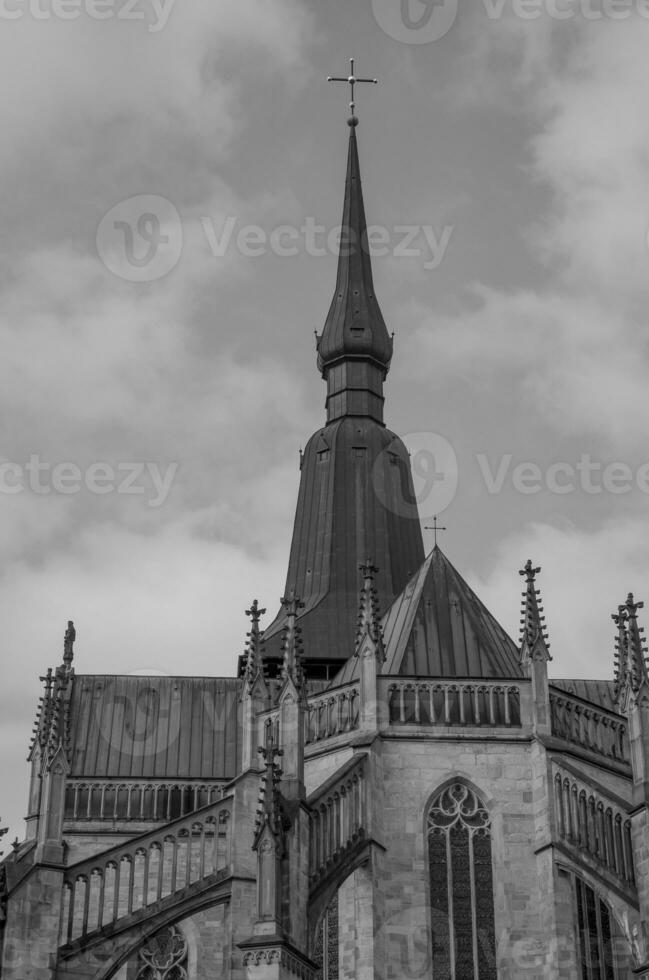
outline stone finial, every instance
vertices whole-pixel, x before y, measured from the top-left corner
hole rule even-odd
[[[284,753],[276,746],[272,734],[269,735],[265,746],[259,746],[258,750],[264,760],[265,768],[261,778],[261,787],[255,825],[256,841],[266,825],[275,837],[282,837],[284,829],[284,819],[281,794],[279,788],[282,775],[282,771],[277,761]]]
[[[247,688],[251,690],[255,680],[260,672],[263,676],[263,632],[259,627],[260,619],[266,612],[266,608],[260,608],[257,598],[252,603],[250,609],[245,610],[245,614],[251,619],[251,627],[247,634],[247,643],[245,669],[244,675]]]
[[[541,568],[533,566],[532,562],[529,558],[523,569],[519,570],[519,574],[525,578],[526,588],[522,595],[522,609],[520,638],[521,642],[521,660],[528,659],[541,659],[550,660],[548,637],[540,594],[540,590],[536,589],[536,576],[541,572]]]
[[[614,693],[616,701],[620,703],[622,699],[627,677],[628,667],[629,641],[627,623],[628,625],[628,614],[624,604],[618,606],[617,614],[612,612],[611,617],[617,627],[617,634],[615,640],[614,673]]]
[[[649,674],[646,657],[647,651],[646,641],[642,635],[645,627],[639,627],[637,619],[637,611],[645,606],[643,602],[635,602],[633,594],[629,592],[625,605],[627,620],[627,632],[628,636],[627,675],[629,685],[634,694],[637,694],[643,684],[649,681]]]
[[[68,621],[68,625],[64,637],[64,646],[63,663],[68,670],[70,670],[72,664],[74,651],[73,648],[74,642],[76,638],[76,632],[73,621]]]
[[[291,589],[287,596],[281,598],[281,603],[286,613],[286,622],[282,646],[283,652],[283,661],[281,671],[281,680],[283,684],[290,679],[295,686],[298,692],[302,692],[304,687],[304,674],[302,658],[302,650],[301,629],[297,624],[299,610],[304,608],[304,604],[296,594],[295,589]]]
[[[385,653],[378,601],[378,593],[374,583],[375,577],[379,570],[369,558],[358,566],[363,576],[363,583],[360,594],[358,624],[355,651],[355,655],[359,654],[361,645],[366,635],[370,637],[380,655],[381,661],[385,660]]]

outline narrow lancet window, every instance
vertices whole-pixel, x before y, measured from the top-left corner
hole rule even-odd
[[[490,815],[484,804],[469,786],[459,782],[446,786],[434,799],[428,811],[427,828],[430,879],[433,978],[456,980],[496,980],[495,938]]]

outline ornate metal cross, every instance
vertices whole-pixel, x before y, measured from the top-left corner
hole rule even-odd
[[[328,76],[327,80],[330,82],[345,82],[349,84],[351,89],[351,100],[349,105],[353,119],[355,116],[355,110],[356,106],[355,101],[354,88],[357,83],[365,83],[378,84],[377,78],[360,78],[355,76],[355,71],[354,58],[350,58],[350,73],[348,77]]]
[[[435,547],[437,544],[437,531],[446,531],[447,528],[438,524],[438,517],[434,516],[432,526],[425,526],[425,530],[434,530],[434,541]]]

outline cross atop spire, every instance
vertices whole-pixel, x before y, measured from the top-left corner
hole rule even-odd
[[[521,642],[521,660],[527,660],[536,659],[540,657],[550,660],[548,639],[540,596],[540,590],[535,589],[536,577],[542,569],[534,566],[529,558],[522,570],[518,573],[526,579],[526,590],[522,593]]]
[[[425,530],[432,530],[434,533],[434,546],[437,547],[437,533],[441,531],[442,532],[447,530],[447,527],[443,526],[438,523],[438,517],[434,515],[433,521],[433,525],[429,526],[425,526]]]
[[[349,105],[351,113],[348,123],[349,127],[354,127],[358,125],[358,119],[355,113],[356,106],[354,89],[356,84],[361,83],[365,83],[378,84],[377,78],[360,78],[355,76],[355,58],[350,58],[350,73],[348,77],[334,76],[327,76],[328,82],[344,82],[350,84],[351,98]]]

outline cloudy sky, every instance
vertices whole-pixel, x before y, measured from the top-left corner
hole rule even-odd
[[[423,519],[442,514],[445,552],[516,638],[521,568],[528,556],[539,564],[556,676],[608,677],[612,671],[612,611],[630,589],[649,599],[649,377],[646,314],[649,208],[649,9],[639,0],[481,0],[462,6],[407,0],[246,0],[136,0],[2,0],[0,40],[0,181],[1,493],[3,678],[0,723],[1,817],[19,835],[26,802],[26,753],[43,671],[60,662],[66,621],[77,623],[77,671],[232,674],[247,629],[243,610],[255,595],[274,613],[283,585],[298,483],[298,450],[323,420],[324,386],[316,373],[313,334],[324,322],[335,279],[335,230],[340,218],[347,140],[345,87],[326,84],[326,74],[346,74],[349,56],[380,85],[358,87],[359,143],[368,218],[377,227],[376,284],[385,318],[395,333],[395,356],[387,387],[387,421],[410,445]]]

